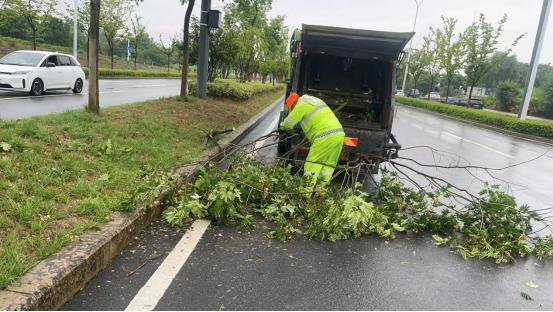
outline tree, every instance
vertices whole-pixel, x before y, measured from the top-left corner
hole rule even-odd
[[[90,0],[90,21],[89,44],[91,55],[89,62],[89,92],[88,111],[92,113],[99,114],[99,94],[98,71],[99,60],[98,62],[100,23],[100,10],[101,12],[100,0]]]
[[[524,64],[520,63],[515,55],[512,55],[504,58],[497,54],[491,56],[493,64],[495,62],[495,66],[490,69],[481,79],[482,84],[489,88],[496,88],[501,81],[510,80],[517,83],[521,87],[523,87],[525,82],[525,73],[527,69],[525,68]],[[497,61],[496,58],[500,58]],[[537,73],[540,73],[539,69]]]
[[[510,112],[511,108],[515,106],[517,102],[517,98],[520,92],[518,86],[515,82],[509,81],[502,81],[498,86],[495,94],[498,100],[498,108],[502,111]]]
[[[438,52],[437,45],[435,40],[436,36],[436,32],[431,26],[429,35],[424,37],[423,47],[424,55],[426,59],[426,69],[429,75],[430,79],[430,83],[428,87],[428,100],[430,100],[430,93],[434,91],[434,79],[438,76],[441,69],[440,64],[441,66],[438,56]]]
[[[167,72],[171,71],[170,70],[170,59],[174,52],[175,48],[175,39],[169,36],[169,41],[168,39],[167,45],[165,45],[162,39],[162,34],[160,33],[159,39],[160,41],[159,48],[167,57]]]
[[[184,97],[188,95],[188,79],[189,57],[190,50],[189,52],[190,43],[189,39],[190,25],[190,20],[192,12],[195,2],[195,0],[180,0],[182,5],[188,2],[187,10],[186,11],[184,21],[182,47],[182,62],[183,70],[181,80],[181,87],[180,96]]]
[[[444,70],[447,78],[446,101],[448,101],[450,87],[452,78],[464,65],[464,58],[466,46],[465,41],[465,34],[459,34],[457,40],[454,42],[455,32],[455,27],[458,19],[453,18],[444,18],[442,15],[443,29],[437,29],[435,33],[435,38],[437,58],[438,59],[440,68]]]
[[[127,33],[126,28],[126,22],[129,18],[133,10],[132,5],[126,0],[103,0],[101,8],[101,27],[103,30],[109,47],[111,58],[111,69],[114,69],[114,51],[115,39],[120,37]]]
[[[33,47],[36,51],[37,33],[44,26],[44,22],[51,17],[56,10],[56,6],[58,5],[58,0],[9,0],[7,6],[26,19],[27,22],[32,32],[33,36]]]
[[[225,6],[225,26],[233,33],[232,35],[235,40],[236,48],[234,59],[234,63],[235,71],[240,82],[250,81],[258,71],[263,57],[263,50],[264,30],[267,24],[267,13],[271,10],[272,0],[235,0],[234,2]]]
[[[8,8],[0,9],[0,35],[2,36],[15,38],[20,39],[27,39],[30,29],[26,19],[17,12]]]
[[[146,34],[145,30],[145,26],[143,25],[141,21],[141,17],[140,17],[136,15],[135,16],[131,21],[131,26],[128,35],[134,47],[134,69],[137,70],[137,63],[139,47],[139,44],[142,38]]]
[[[499,61],[507,57],[512,50],[512,47],[516,46],[518,42],[525,34],[518,37],[507,51],[498,52],[499,38],[502,32],[503,26],[507,20],[507,14],[499,21],[498,27],[494,28],[490,23],[486,22],[484,14],[480,14],[479,23],[474,23],[467,28],[465,41],[467,49],[466,64],[464,70],[467,77],[467,84],[469,88],[469,103],[472,96],[472,90],[485,74],[491,70]]]
[[[73,43],[73,37],[67,35],[71,33],[71,25],[63,20],[59,18],[55,17],[50,17],[43,22],[43,26],[39,32],[38,37],[38,41],[52,45],[61,46],[71,47]]]
[[[553,118],[553,76],[550,76],[543,84],[542,90],[542,94],[540,104],[540,109],[544,114],[546,118]],[[534,95],[534,92],[531,94]]]
[[[428,59],[426,55],[427,51],[423,48],[422,50],[412,50],[413,55],[411,56],[409,67],[411,76],[413,77],[414,83],[414,89],[417,89],[417,83],[422,73],[426,71],[428,64]]]

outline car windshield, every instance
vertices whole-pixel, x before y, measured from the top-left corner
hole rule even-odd
[[[41,53],[23,52],[14,52],[9,54],[0,60],[0,64],[9,65],[23,66],[28,67],[33,67],[37,65],[45,55]]]

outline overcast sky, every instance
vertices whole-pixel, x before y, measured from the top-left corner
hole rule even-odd
[[[412,31],[416,8],[415,0],[273,0],[273,8],[269,16],[286,15],[286,24],[293,28],[300,28],[302,23],[389,31]],[[458,18],[457,32],[464,30],[481,13],[485,14],[487,19],[495,24],[500,20],[503,14],[507,14],[508,18],[500,42],[503,48],[507,48],[519,34],[527,34],[513,50],[520,60],[526,62],[530,60],[543,0],[425,0],[420,7],[413,44],[413,48],[422,46],[422,37],[427,34],[430,26],[438,27],[442,25],[441,16]],[[162,32],[164,37],[181,30],[186,7],[181,6],[179,0],[145,0],[136,9],[136,13],[141,16],[147,25],[147,32],[157,40]],[[543,48],[539,63],[553,63],[553,25],[550,24],[546,34]],[[212,8],[222,10],[224,3],[219,0],[212,0]],[[196,0],[193,15],[199,16],[201,0]],[[226,0],[227,4],[232,0]]]

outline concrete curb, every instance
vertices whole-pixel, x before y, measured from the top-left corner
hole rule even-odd
[[[420,108],[402,104],[396,102],[396,106],[404,107],[415,110],[427,113],[436,116],[468,124],[496,132],[531,141],[535,141],[546,144],[553,145],[553,139],[544,138],[532,135],[520,133],[491,126],[484,124],[462,119],[431,111],[425,110]]]
[[[144,209],[140,203],[134,212],[130,213],[115,212],[112,216],[114,220],[108,223],[100,225],[102,231],[88,231],[53,255],[39,263],[19,279],[16,284],[0,292],[0,309],[9,311],[16,310],[56,310],[60,308],[91,279],[104,268],[153,221],[161,215],[162,210],[159,205],[151,205]],[[283,96],[226,137],[218,142],[221,148],[208,149],[200,154],[195,162],[204,162],[211,159],[215,161],[222,158],[226,150],[239,142],[278,106],[283,104]],[[189,165],[176,170],[178,175],[194,173],[198,165]],[[170,186],[157,198],[160,202],[164,200],[169,190],[176,186]]]

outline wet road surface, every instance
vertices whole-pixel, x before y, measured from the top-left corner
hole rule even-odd
[[[82,108],[88,104],[88,79],[81,94],[75,94],[71,91],[52,91],[37,97],[30,96],[29,93],[0,91],[0,119],[16,119],[53,113]],[[155,99],[162,97],[179,95],[180,89],[180,79],[100,79],[100,106],[103,107],[118,105]]]
[[[63,310],[119,310],[140,307],[150,310],[547,310],[553,310],[553,262],[538,262],[534,257],[505,265],[497,265],[492,261],[466,260],[446,247],[436,247],[429,233],[400,235],[394,240],[370,236],[332,243],[313,240],[299,235],[297,242],[280,242],[263,237],[261,231],[269,225],[262,220],[251,234],[237,232],[235,228],[210,224],[205,232],[195,229],[196,223],[176,229],[161,222],[154,224],[69,302],[64,306]],[[430,146],[448,153],[464,157],[474,165],[501,167],[532,159],[547,151],[548,145],[507,136],[400,106],[395,120],[394,132],[405,149],[400,155],[425,163],[450,163],[459,158],[446,158],[423,148],[408,148],[418,146]],[[539,208],[552,206],[551,188],[553,184],[551,152],[538,160],[497,173],[499,178],[514,181],[528,190],[513,192],[518,201]],[[159,275],[166,267],[166,253],[175,246],[173,253],[183,249],[176,243],[182,238],[191,240],[201,237],[190,255],[174,276]],[[438,170],[414,166],[418,170],[423,170],[475,191],[479,189],[473,177],[464,170]],[[249,142],[276,127],[277,109],[243,141]],[[168,279],[168,285],[146,300],[137,300],[144,290],[152,281]],[[165,253],[163,257],[148,262],[132,276],[127,275],[157,253]],[[271,157],[277,153],[273,146],[261,152],[263,157]],[[520,296],[521,291],[529,294],[536,300],[528,301]],[[531,281],[540,288],[530,288],[524,284]],[[482,173],[482,179],[494,180]]]

